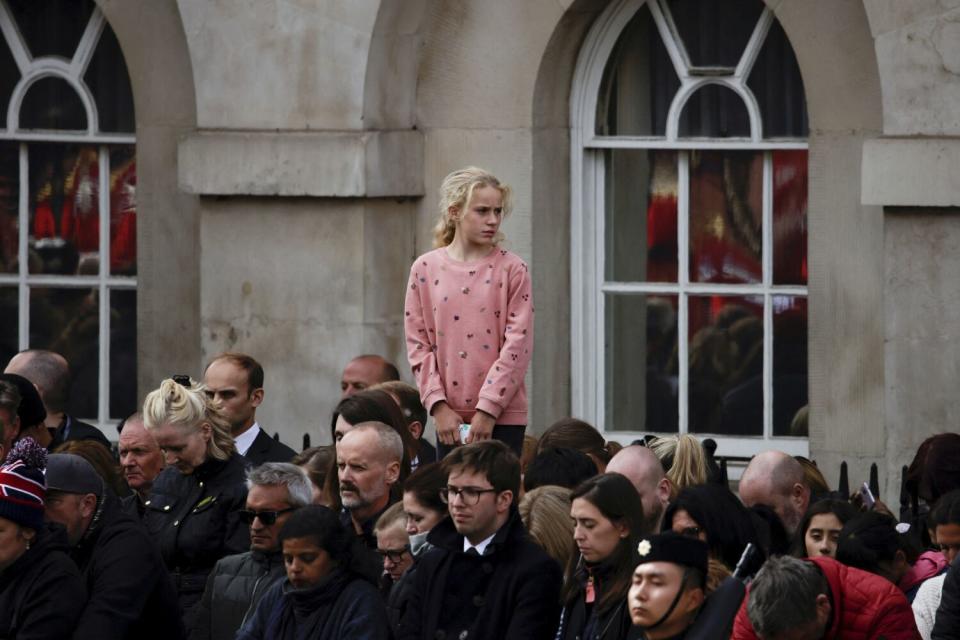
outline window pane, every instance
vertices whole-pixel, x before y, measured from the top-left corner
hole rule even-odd
[[[688,426],[690,432],[744,435],[763,435],[763,296],[690,296],[688,305],[688,324],[690,341],[688,355]]]
[[[93,12],[94,4],[91,0],[6,0],[33,57],[54,55],[72,59],[77,46]]]
[[[68,400],[68,413],[79,418],[96,419],[98,414],[99,365],[99,323],[98,294],[96,289],[56,288],[32,287],[30,293],[30,347],[56,351],[66,357],[71,369],[71,384]]]
[[[125,61],[115,34],[109,26],[105,26],[84,78],[94,97],[99,119],[99,130],[105,132],[115,132],[134,133],[134,105],[131,86]]]
[[[96,275],[99,269],[99,165],[97,148],[89,145],[55,144],[34,144],[29,146],[30,214],[30,260],[29,269],[31,273]]]
[[[66,81],[59,78],[46,77],[34,82],[27,91],[21,106],[19,127],[23,129],[64,130],[87,130],[87,114],[76,92]]]
[[[14,287],[0,287],[0,362],[7,363],[19,350],[19,319],[18,312],[19,304],[18,289]]]
[[[805,416],[797,416],[801,408],[806,407],[808,401],[807,312],[807,299],[802,297],[774,296],[772,300],[773,308],[773,435],[778,436],[808,436]]]
[[[785,137],[806,138],[808,134],[808,123],[803,82],[794,52],[779,22],[774,20],[748,79],[748,86],[755,96],[759,105],[762,119],[764,138]]]
[[[135,150],[133,145],[112,147],[110,154],[111,179],[110,210],[110,270],[112,275],[126,275],[133,276],[137,274],[136,229],[136,194],[137,180]]]
[[[677,432],[678,424],[677,375],[675,357],[677,341],[677,296],[607,294],[606,300],[606,340],[605,351],[606,373],[606,420],[608,429],[653,432]]]
[[[682,137],[706,137],[713,138],[750,137],[750,120],[746,107],[741,97],[729,88],[715,84],[708,84],[695,92],[689,99],[684,107],[679,120],[678,135]]]
[[[773,283],[788,285],[794,284],[803,285],[807,284],[807,232],[808,154],[806,150],[773,151]]]
[[[690,247],[690,281],[706,283],[756,283],[762,281],[762,152],[705,151],[690,153],[690,218],[689,225]]]
[[[110,403],[109,412],[112,419],[123,419],[137,410],[136,381],[137,350],[136,345],[136,290],[110,290]]]
[[[611,281],[677,282],[677,155],[675,151],[611,150],[606,152],[606,225],[605,278]]]
[[[596,135],[663,136],[670,103],[680,84],[666,49],[654,23],[649,8],[643,5],[623,31],[606,66],[597,102]]]
[[[669,0],[668,5],[692,65],[702,67],[736,67],[763,10],[764,6],[762,0],[727,0],[723,2],[696,0]]]
[[[0,273],[16,273],[18,269],[19,225],[19,143],[5,141],[0,143]]]

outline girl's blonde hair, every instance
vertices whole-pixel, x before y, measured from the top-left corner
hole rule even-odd
[[[530,536],[548,555],[566,568],[572,554],[573,522],[570,516],[571,500],[571,490],[560,486],[545,485],[525,493],[518,506],[520,517]]]
[[[672,500],[684,487],[705,484],[708,479],[708,471],[706,454],[701,444],[694,436],[687,434],[658,438],[648,446],[661,462],[672,485]]]
[[[191,379],[189,388],[169,378],[163,380],[159,388],[149,393],[145,399],[142,410],[144,426],[150,430],[166,424],[176,425],[186,430],[196,431],[205,423],[210,425],[212,436],[207,445],[207,455],[222,462],[236,452],[234,440],[231,434],[229,424],[223,415],[218,403],[207,395],[205,386]]]
[[[476,188],[492,187],[501,191],[503,216],[508,215],[512,209],[512,191],[510,187],[502,183],[491,173],[481,168],[470,166],[453,172],[445,177],[440,188],[440,217],[434,229],[434,248],[446,247],[452,243],[456,229],[456,219],[451,216],[451,209],[456,213],[462,212],[468,205]],[[494,245],[503,240],[503,234],[498,231],[494,239]]]

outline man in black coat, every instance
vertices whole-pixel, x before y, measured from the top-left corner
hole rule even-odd
[[[177,594],[157,548],[139,522],[121,508],[117,499],[86,460],[74,454],[54,454],[49,457],[46,475],[47,487],[46,518],[66,527],[71,556],[86,582],[88,599],[74,633],[74,638],[179,640],[185,636],[178,610]]]
[[[52,351],[37,349],[29,349],[19,353],[12,358],[5,369],[5,373],[17,374],[27,379],[37,387],[45,409],[45,423],[52,435],[52,441],[48,442],[38,441],[52,451],[65,442],[73,440],[94,440],[110,450],[110,442],[98,428],[80,421],[66,412],[70,390],[70,369],[67,360],[61,355]]]
[[[428,541],[436,547],[419,561],[409,602],[400,624],[399,640],[426,640],[436,638],[494,638],[506,640],[547,640],[553,638],[559,615],[559,592],[562,581],[561,569],[526,533],[514,503],[520,484],[520,463],[509,447],[498,441],[488,440],[455,448],[443,461],[449,476],[445,492],[451,517],[435,526],[428,536]]]
[[[262,366],[253,358],[247,354],[228,352],[216,356],[205,368],[203,381],[208,393],[220,402],[225,416],[230,423],[232,433],[239,453],[247,459],[252,466],[258,466],[266,462],[290,462],[295,453],[292,449],[270,437],[256,422],[256,409],[264,399],[264,372]]]

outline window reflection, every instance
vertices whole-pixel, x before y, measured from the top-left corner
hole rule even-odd
[[[762,152],[709,151],[690,153],[690,281],[695,282],[726,283],[756,283],[762,281]]]
[[[678,428],[678,382],[676,366],[671,366],[677,347],[677,296],[633,295],[612,295],[607,295],[606,308],[607,361],[606,382],[606,409],[609,423],[617,430],[664,432],[676,432]]]

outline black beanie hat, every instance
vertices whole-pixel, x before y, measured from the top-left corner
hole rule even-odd
[[[708,549],[707,544],[698,539],[680,535],[673,532],[666,532],[642,539],[638,546],[639,564],[651,562],[666,562],[697,569],[706,575],[708,568]]]

